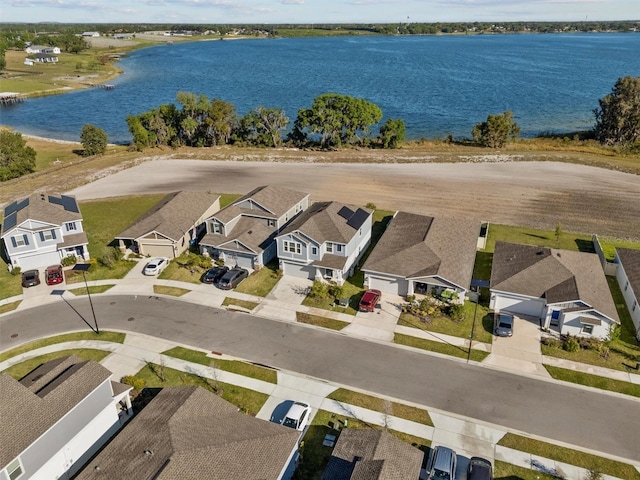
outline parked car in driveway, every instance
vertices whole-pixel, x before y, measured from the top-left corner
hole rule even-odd
[[[212,284],[217,283],[230,269],[226,266],[218,266],[208,270],[202,277],[202,283]]]
[[[372,289],[368,289],[363,295],[359,303],[359,310],[365,312],[373,312],[376,306],[379,302],[381,298],[382,294],[380,290]]]
[[[146,265],[143,270],[143,275],[158,275],[165,269],[169,262],[169,259],[165,257],[157,257],[150,260]]]
[[[496,336],[507,337],[511,337],[513,334],[514,319],[513,315],[501,312],[496,312],[494,315],[494,332]]]
[[[22,273],[22,286],[26,288],[32,287],[40,284],[39,272],[36,268],[32,270],[29,270]]]
[[[468,467],[467,472],[467,480],[493,480],[492,464],[489,460],[479,457],[471,457]]]
[[[218,283],[218,287],[224,290],[230,290],[238,286],[249,274],[247,270],[239,267],[234,267],[225,273],[219,281]]]
[[[308,404],[300,402],[294,402],[289,409],[282,421],[282,425],[301,431],[305,428],[309,421],[310,415],[310,407]]]
[[[45,280],[47,285],[55,285],[63,282],[64,279],[62,265],[53,265],[46,268],[45,273]]]
[[[456,452],[449,448],[442,446],[436,446],[431,452],[427,466],[427,470],[428,480],[454,480],[456,467]]]

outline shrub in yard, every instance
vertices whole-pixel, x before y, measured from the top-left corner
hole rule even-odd
[[[309,294],[313,297],[318,298],[326,298],[328,295],[328,291],[329,285],[324,282],[320,280],[315,280],[312,286]]]
[[[458,322],[463,320],[465,316],[464,305],[455,303],[456,304],[448,304],[445,308],[444,313],[450,317],[453,321]]]
[[[17,266],[19,267],[14,267],[10,272],[13,276],[17,276],[21,274],[21,267]]]
[[[573,353],[578,352],[580,349],[580,344],[576,338],[571,336],[567,336],[563,342],[563,349],[568,352]]]
[[[374,210],[377,208],[375,204],[371,202],[369,202],[365,205],[365,209],[366,208]]]
[[[410,303],[414,302],[416,298],[415,295],[408,295],[406,296],[406,300],[409,304]]]
[[[76,264],[77,262],[77,257],[74,255],[70,255],[72,256],[68,256],[64,257],[61,261],[61,264],[64,266],[71,266]]]
[[[551,348],[558,348],[558,349],[562,347],[562,342],[557,339],[550,337],[546,337],[541,340],[542,344]]]
[[[146,381],[142,378],[137,377],[133,375],[129,375],[122,378],[122,383],[132,386],[135,390],[141,390],[145,387]]]
[[[344,294],[344,288],[334,283],[335,284],[331,284],[328,288],[328,294],[333,297],[333,298],[338,299],[342,298]]]

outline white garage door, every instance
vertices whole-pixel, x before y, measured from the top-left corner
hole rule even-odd
[[[231,267],[238,266],[246,269],[253,270],[254,267],[253,256],[249,256],[240,254],[234,254],[224,253],[224,259],[225,265]]]
[[[401,282],[396,279],[394,280],[371,276],[369,279],[369,283],[368,287],[372,289],[377,289],[385,293],[397,295],[406,295],[407,291],[406,285],[406,281],[404,280]]]
[[[285,263],[283,265],[283,273],[286,275],[292,276],[300,278],[304,278],[313,280],[315,278],[316,268],[311,266]]]
[[[176,257],[174,255],[174,250],[172,245],[159,245],[141,244],[141,248],[144,255],[148,255],[152,257],[166,257],[171,259]]]
[[[51,252],[37,255],[26,257],[19,259],[19,265],[22,271],[33,269],[43,269],[51,265],[60,264],[60,256],[58,251]]]
[[[524,300],[520,298],[506,297],[499,294],[496,298],[494,305],[494,310],[506,310],[513,313],[540,318],[544,307],[544,302],[541,300]]]

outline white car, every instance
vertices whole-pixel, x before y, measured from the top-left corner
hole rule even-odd
[[[158,257],[150,260],[146,265],[143,270],[143,275],[156,275],[160,274],[169,263],[169,259],[165,257]]]
[[[281,425],[301,431],[303,431],[309,422],[311,410],[309,405],[301,402],[294,402],[283,419]]]

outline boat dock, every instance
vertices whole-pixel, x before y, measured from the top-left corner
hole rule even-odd
[[[24,101],[24,99],[20,93],[12,92],[0,92],[0,105],[9,105],[17,103]]]

